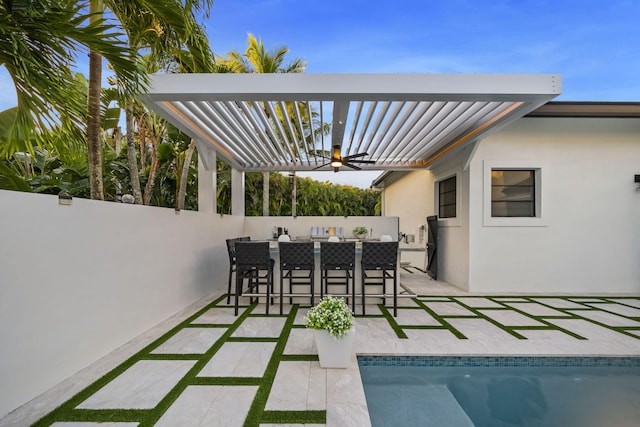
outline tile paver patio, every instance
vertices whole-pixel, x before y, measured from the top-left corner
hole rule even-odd
[[[271,426],[370,425],[365,397],[355,356],[350,369],[324,369],[319,368],[311,331],[302,327],[305,308],[286,306],[285,315],[262,316],[265,307],[243,307],[239,318],[221,299],[215,306],[186,310],[182,315],[184,319],[192,318],[148,354],[138,354],[135,363],[75,407],[87,411],[100,408],[112,408],[121,420],[99,424],[64,418],[68,414],[76,414],[76,409],[68,408],[46,424],[58,427],[131,427],[139,424],[165,426],[245,425],[245,418],[251,418],[249,425]],[[439,284],[437,297],[418,287],[418,300],[404,299],[396,319],[390,320],[374,306],[367,310],[368,317],[356,317],[355,353],[361,354],[410,355],[581,355],[640,356],[640,336],[638,316],[640,298],[574,296],[570,298],[533,296],[490,296],[465,294],[454,289],[446,296],[446,285]],[[53,390],[40,401],[36,400],[1,420],[0,427],[30,424],[55,408],[51,402],[63,403],[79,390],[68,389]],[[175,385],[177,396],[168,400],[168,408],[157,414],[153,425],[126,418],[146,415],[119,411],[131,408],[148,408],[152,412],[160,401],[169,397]],[[85,372],[81,380],[88,385],[92,377]],[[141,348],[149,342],[149,337],[140,337]],[[30,421],[24,424],[11,424],[17,419]],[[199,372],[187,374],[195,366]]]

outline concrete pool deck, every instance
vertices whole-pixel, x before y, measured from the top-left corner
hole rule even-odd
[[[264,315],[264,306],[243,306],[237,318],[219,293],[191,306],[0,420],[0,427],[30,425],[46,416],[41,424],[58,427],[208,426],[259,426],[370,425],[365,397],[355,356],[349,369],[320,369],[311,332],[303,327],[304,307],[286,306],[285,315]],[[422,274],[401,273],[401,283],[418,297],[402,298],[396,319],[386,308],[373,305],[367,308],[367,317],[356,317],[355,353],[363,355],[481,355],[640,356],[640,296],[596,295],[487,295],[469,294],[445,283],[430,281]]]

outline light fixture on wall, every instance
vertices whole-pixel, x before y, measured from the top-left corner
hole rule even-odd
[[[640,175],[636,174],[635,176],[634,174],[634,181],[636,184],[636,190],[639,191],[640,191]]]
[[[71,205],[73,200],[72,197],[72,196],[64,194],[59,194],[58,198],[60,206],[61,205]]]

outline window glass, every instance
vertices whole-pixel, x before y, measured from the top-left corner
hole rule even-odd
[[[535,170],[500,170],[496,169],[491,171],[491,180],[492,184],[491,195],[491,207],[492,217],[535,217]]]
[[[456,218],[456,177],[454,176],[439,182],[438,186],[439,190],[439,210],[438,214],[440,218]]]

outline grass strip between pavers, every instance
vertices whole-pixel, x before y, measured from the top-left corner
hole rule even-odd
[[[326,410],[322,411],[265,411],[266,405],[280,362],[286,360],[287,356],[283,355],[285,347],[295,320],[298,309],[298,305],[293,305],[284,325],[279,339],[275,347],[270,360],[266,368],[260,385],[252,403],[244,423],[244,427],[257,427],[262,423],[272,422],[277,423],[318,423],[322,424],[326,423]]]
[[[408,339],[408,336],[406,334],[389,311],[383,304],[379,304],[378,306],[381,312],[388,322],[390,326],[396,334],[398,338],[403,339]]]
[[[120,375],[155,349],[167,341],[179,331],[191,322],[199,317],[214,306],[220,301],[225,298],[224,294],[183,321],[166,333],[151,343],[109,372],[95,381],[58,407],[33,424],[34,427],[44,427],[49,426],[57,421],[65,421],[72,418],[76,407],[107,384]],[[102,415],[111,414],[111,412],[95,411],[89,411],[93,418],[89,421],[100,421]],[[126,413],[133,413],[129,410],[120,410]],[[151,411],[145,411],[143,414],[147,415]]]
[[[281,360],[282,361],[319,361],[319,358],[317,354],[285,354],[287,355],[282,355]]]
[[[520,334],[511,327],[506,326],[485,314],[481,311],[500,310],[513,310],[507,306],[503,306],[502,308],[492,307],[473,307],[466,304],[458,300],[456,300],[457,303],[478,316],[480,318],[486,321],[508,333],[518,339],[526,339],[528,338]],[[494,301],[491,297],[486,297],[491,301],[498,303],[498,301]]]
[[[188,386],[194,384],[197,380],[197,375],[213,357],[218,350],[224,345],[231,336],[247,318],[256,305],[253,305],[239,315],[237,319],[234,323],[216,342],[208,351],[204,353],[201,359],[197,361],[191,369],[187,373],[158,404],[152,412],[140,422],[139,427],[150,427],[154,425],[167,410],[177,399],[184,391]]]
[[[152,410],[146,409],[74,409],[65,419],[66,422],[94,422],[100,420],[97,422],[105,422],[120,423],[135,422],[145,417]]]
[[[552,306],[540,301],[541,297],[532,297],[532,300],[540,304],[568,315],[563,318],[557,317],[545,316],[546,319],[574,319],[585,320],[594,324],[631,337],[636,339],[640,339],[638,336],[626,331],[629,327],[616,327],[605,324],[580,315],[579,312],[592,311],[600,311],[607,312],[633,320],[633,317],[625,316],[595,307],[589,306],[581,302],[574,301],[569,297],[554,297],[555,298],[562,299],[569,302],[582,305],[585,308],[565,308]],[[579,335],[563,329],[556,325],[553,325],[558,329],[573,336],[574,335],[580,339],[587,339]],[[620,298],[639,300],[637,297],[622,297]],[[617,303],[610,301],[604,301],[607,302]],[[630,306],[629,307],[637,308],[638,307]],[[621,304],[626,306],[626,304]]]
[[[271,410],[267,411],[264,411],[262,418],[262,423],[285,424],[326,424],[326,411],[320,410],[290,411],[276,411]]]
[[[416,298],[412,299],[416,302],[416,304],[424,310],[430,315],[438,321],[443,327],[451,332],[455,336],[459,339],[468,339],[463,333],[459,331],[452,325],[442,316],[438,314],[424,303],[424,302]]]

